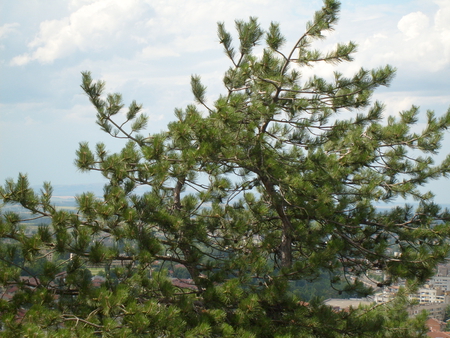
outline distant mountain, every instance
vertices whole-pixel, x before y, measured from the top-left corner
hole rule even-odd
[[[101,197],[103,196],[103,191],[104,183],[96,183],[92,184],[54,185],[52,185],[54,190],[53,195],[56,198],[60,198],[64,201],[64,197],[73,197],[81,194],[85,192],[93,192],[96,196]],[[397,206],[402,206],[406,203],[402,201],[398,201],[387,204],[382,204],[376,205],[377,210],[389,209],[393,208]],[[138,194],[145,192],[146,188],[142,187],[138,187],[135,192]],[[444,208],[448,208],[450,211],[450,204],[439,204]],[[43,187],[40,186],[32,186],[32,188],[38,191]],[[406,202],[415,207],[419,204],[416,202]]]
[[[95,183],[91,184],[77,184],[69,185],[52,185],[53,189],[53,197],[73,197],[81,194],[85,192],[93,192],[96,196],[101,197],[103,196],[104,183]],[[142,187],[138,187],[135,192],[139,194],[145,192],[146,188]],[[31,186],[37,192],[39,192],[41,188],[42,190],[42,186]]]
[[[54,185],[53,188],[54,189],[53,196],[74,196],[79,195],[85,192],[91,192],[98,196],[103,196],[103,191],[104,183],[95,183],[93,184],[87,184],[65,185]]]

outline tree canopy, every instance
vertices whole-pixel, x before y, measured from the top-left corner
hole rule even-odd
[[[335,71],[326,78],[302,76],[302,69],[324,63],[335,64],[351,61],[357,47],[353,42],[339,44],[325,53],[312,46],[337,24],[340,2],[328,0],[307,24],[305,32],[289,47],[276,22],[263,31],[256,18],[236,22],[237,45],[223,23],[218,24],[218,37],[231,63],[222,80],[226,91],[213,102],[206,101],[206,88],[196,74],[190,80],[196,104],[175,110],[175,118],[163,133],[146,133],[148,119],[134,100],[126,109],[119,93],[104,95],[105,82],[93,80],[90,72],[82,72],[82,87],[96,111],[98,126],[110,136],[125,140],[121,152],[109,153],[105,144],[80,143],[75,162],[80,171],[100,171],[106,180],[103,197],[87,192],[76,197],[77,212],[56,208],[52,203],[52,186],[46,182],[40,192],[32,191],[25,174],[7,181],[0,191],[3,204],[19,204],[32,215],[24,217],[13,211],[3,211],[0,223],[0,282],[5,291],[12,285],[18,288],[12,299],[0,301],[0,320],[5,337],[402,337],[420,337],[424,335],[423,317],[407,318],[405,293],[388,304],[336,312],[316,298],[307,303],[294,293],[295,281],[309,282],[326,277],[330,288],[366,296],[373,291],[362,283],[376,270],[384,273],[379,287],[404,279],[410,288],[422,284],[448,255],[449,213],[433,202],[433,194],[422,189],[428,181],[449,175],[450,156],[437,165],[433,162],[450,121],[450,110],[440,117],[429,111],[422,131],[416,126],[421,116],[417,106],[395,116],[383,117],[384,105],[371,100],[374,89],[389,85],[396,71],[390,65],[371,70],[361,69],[350,77]],[[380,210],[377,205],[413,197],[418,206],[406,205]],[[94,288],[90,268],[104,268],[104,282]],[[33,234],[27,231],[26,220],[46,219]],[[187,279],[170,279],[170,271],[176,268]],[[135,193],[140,186],[146,187],[145,193]]]

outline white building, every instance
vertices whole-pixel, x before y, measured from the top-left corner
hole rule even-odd
[[[450,277],[448,276],[433,276],[429,281],[429,285],[435,288],[439,288],[443,290],[444,291],[450,291]]]
[[[421,304],[413,306],[408,309],[408,312],[410,316],[415,316],[419,314],[424,310],[428,312],[428,317],[430,318],[434,318],[438,320],[444,320],[446,307],[447,307],[447,304],[441,303],[423,303],[425,304]]]

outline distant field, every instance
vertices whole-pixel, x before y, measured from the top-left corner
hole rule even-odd
[[[95,276],[99,274],[100,272],[104,272],[105,271],[103,267],[100,267],[96,268],[89,268],[89,269],[93,276]]]
[[[77,210],[77,207],[75,206],[64,206],[66,205],[62,206],[57,205],[54,207],[58,210]]]

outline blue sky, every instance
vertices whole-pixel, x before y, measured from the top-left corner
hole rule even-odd
[[[287,40],[293,43],[303,31],[306,22],[321,5],[322,1],[292,0],[214,0],[17,0],[0,2],[0,182],[21,172],[27,173],[32,184],[37,185],[49,180],[55,185],[102,183],[102,177],[97,173],[79,173],[73,164],[79,141],[87,141],[93,145],[98,141],[106,142],[111,150],[120,149],[121,144],[103,134],[95,123],[95,112],[80,88],[81,71],[90,70],[94,78],[106,80],[108,92],[121,92],[127,104],[134,99],[143,104],[150,119],[149,133],[161,131],[173,117],[173,110],[193,102],[189,89],[190,74],[199,74],[209,89],[208,94],[212,101],[222,90],[221,81],[223,73],[229,66],[216,37],[216,22],[223,21],[231,31],[234,26],[234,20],[257,16],[264,28],[272,21],[279,22]],[[375,98],[387,103],[387,114],[395,114],[415,104],[421,106],[423,114],[430,108],[441,115],[450,105],[450,1],[446,0],[343,0],[341,18],[336,30],[319,46],[328,49],[338,42],[355,41],[359,46],[354,63],[339,66],[341,71],[350,74],[361,67],[372,68],[390,64],[399,70],[391,87],[377,91]],[[447,197],[450,181],[442,180],[430,185],[440,203],[448,203]],[[316,73],[325,76],[334,69],[326,66],[305,71],[306,75]],[[450,151],[450,137],[446,138],[442,154]]]

